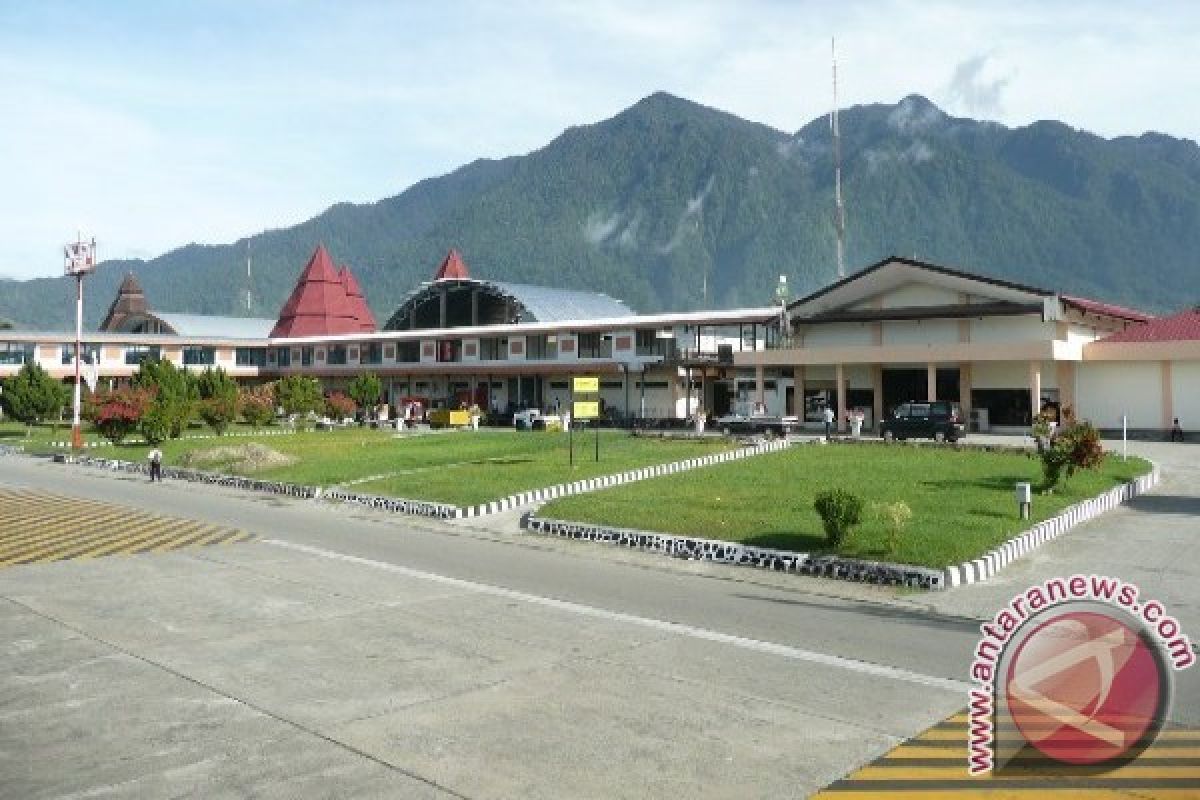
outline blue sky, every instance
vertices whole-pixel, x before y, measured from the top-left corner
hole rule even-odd
[[[984,4],[910,0],[818,2],[616,2],[285,2],[281,0],[110,2],[0,1],[0,143],[5,191],[0,192],[0,276],[25,278],[61,272],[60,245],[78,229],[98,239],[101,258],[151,257],[191,241],[217,243],[307,219],[337,201],[374,201],[479,157],[501,157],[536,150],[568,126],[598,121],[659,89],[792,131],[829,109],[829,37],[837,35],[842,103],[894,102],[908,93],[921,92],[952,113],[1016,125],[1051,117],[1108,136],[1153,130],[1200,139],[1200,66],[1194,53],[1200,37],[1200,11],[1188,3],[1089,2]]]

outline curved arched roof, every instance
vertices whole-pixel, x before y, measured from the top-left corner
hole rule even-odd
[[[437,308],[443,290],[450,296],[469,296],[472,291],[478,290],[481,296],[510,305],[512,313],[510,318],[479,320],[473,324],[525,322],[547,322],[625,317],[634,316],[635,312],[622,302],[602,293],[468,278],[450,278],[423,284],[404,298],[385,326],[387,330],[408,329],[414,312],[430,304]],[[418,324],[417,327],[447,327],[440,324]],[[462,308],[457,314],[450,315],[462,320]]]

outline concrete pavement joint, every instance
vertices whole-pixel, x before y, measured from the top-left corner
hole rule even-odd
[[[872,663],[719,632],[684,624],[648,618],[451,577],[319,548],[275,539],[265,539],[262,543],[349,563],[357,564],[434,582],[461,587],[475,592],[513,599],[584,616],[617,621],[697,639],[711,641],[800,661],[809,662],[892,680],[958,693],[966,693],[969,687],[966,682],[926,675],[899,668]]]
[[[45,613],[11,597],[0,595],[9,602],[40,618],[54,623],[88,640],[106,647],[120,654],[219,696],[239,704],[257,713],[402,775],[462,800],[470,800],[469,797],[426,777],[395,764],[352,745],[334,738],[304,724],[280,715],[268,709],[183,673],[167,665],[136,653],[113,642],[86,631],[50,614]]]

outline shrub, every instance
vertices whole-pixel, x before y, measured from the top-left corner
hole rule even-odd
[[[304,415],[310,412],[320,413],[324,411],[325,405],[319,382],[313,378],[296,375],[291,375],[280,379],[275,385],[275,402],[289,415]]]
[[[151,402],[151,394],[145,390],[129,388],[94,394],[89,403],[89,418],[102,436],[114,444],[119,444],[127,436],[139,427],[140,422]]]
[[[1103,462],[1104,454],[1098,431],[1088,422],[1084,421],[1060,430],[1052,442],[1041,453],[1045,489],[1053,489],[1072,477],[1078,469],[1095,469]]]
[[[269,424],[274,417],[276,407],[275,402],[274,387],[271,383],[255,387],[247,387],[240,390],[239,395],[239,402],[242,414],[246,422],[256,428]]]
[[[161,405],[152,402],[139,421],[139,430],[146,442],[152,445],[159,445],[171,435],[172,428],[169,410]]]
[[[70,399],[70,390],[66,385],[50,376],[42,367],[34,363],[25,363],[17,374],[0,381],[0,404],[7,415],[28,425],[40,422],[48,418],[57,418]]]
[[[875,514],[884,526],[889,553],[894,553],[898,551],[902,534],[913,515],[911,508],[903,500],[890,503],[877,503],[872,505]]]
[[[333,419],[338,420],[348,417],[352,417],[355,413],[356,407],[355,401],[342,392],[335,392],[326,398],[326,414]]]
[[[178,438],[196,413],[200,397],[196,379],[190,373],[168,361],[158,360],[148,360],[143,362],[131,379],[135,387],[151,390],[155,396],[152,405],[155,410],[153,428],[161,424],[165,425],[171,438]]]
[[[357,376],[348,385],[346,394],[356,403],[358,408],[368,411],[377,403],[382,393],[382,383],[377,375],[368,372]]]
[[[230,425],[236,420],[239,410],[239,399],[236,392],[231,396],[226,396],[211,397],[200,402],[199,410],[200,416],[214,431],[218,435],[223,435]]]
[[[863,503],[860,497],[846,490],[837,488],[820,491],[814,499],[814,508],[821,518],[827,538],[834,548],[840,548],[854,527],[861,522]]]

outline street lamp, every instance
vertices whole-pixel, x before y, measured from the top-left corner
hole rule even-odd
[[[83,291],[83,277],[95,270],[95,251],[96,245],[94,237],[90,242],[84,242],[78,234],[75,242],[64,247],[65,265],[66,274],[75,277],[77,285],[76,302],[75,375],[72,434],[72,447],[77,450],[82,448],[82,440],[80,416],[81,406],[81,386]]]

